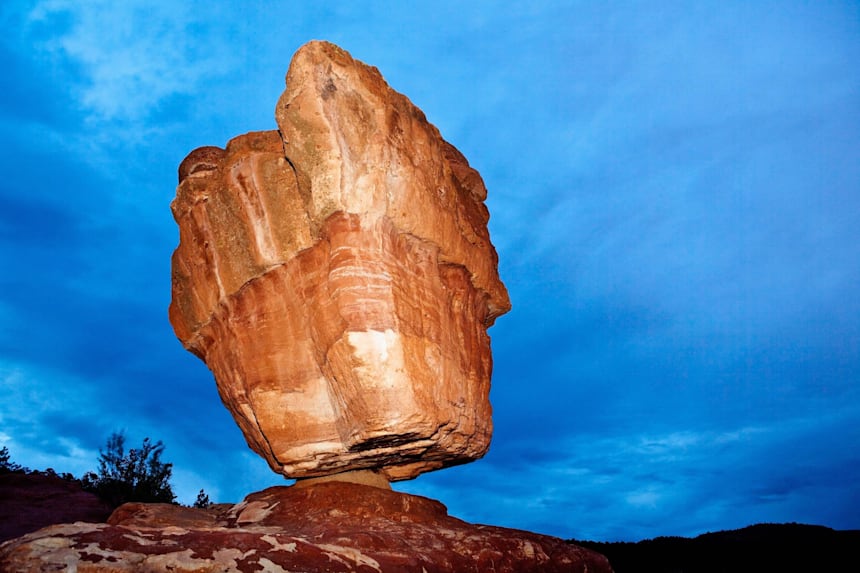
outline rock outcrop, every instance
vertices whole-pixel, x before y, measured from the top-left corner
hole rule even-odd
[[[49,475],[33,473],[13,472],[0,475],[0,541],[11,539],[53,524],[79,521],[84,522],[104,522],[111,513],[112,508],[94,494],[84,491],[77,483]]]
[[[250,495],[240,504],[221,510],[200,510],[160,504],[124,504],[112,514],[107,524],[79,523],[53,526],[0,545],[0,571],[46,571],[75,570],[88,573],[155,572],[320,572],[324,571],[458,573],[466,571],[610,573],[611,569],[606,557],[556,538],[511,529],[469,524],[447,515],[446,507],[436,501],[372,486],[332,481],[305,486],[275,487]]]
[[[497,257],[487,231],[486,189],[479,174],[406,97],[390,88],[379,73],[330,43],[310,42],[294,55],[276,111],[278,130],[245,134],[230,141],[225,148],[205,147],[193,151],[179,166],[180,182],[172,208],[181,236],[173,261],[173,296],[169,316],[179,339],[212,369],[221,395],[251,446],[275,471],[292,478],[305,478],[373,468],[390,480],[410,479],[426,471],[474,460],[487,452],[492,431],[489,391],[492,362],[487,328],[511,306],[497,272]]]

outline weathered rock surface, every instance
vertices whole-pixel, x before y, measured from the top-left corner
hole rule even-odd
[[[52,524],[80,521],[85,522],[104,522],[111,513],[111,508],[94,494],[84,491],[75,483],[57,477],[41,474],[15,473],[0,474],[0,542],[20,536]]]
[[[241,503],[223,512],[190,509],[167,505],[128,504],[119,508],[106,524],[79,524],[53,526],[0,545],[0,571],[42,571],[75,570],[82,572],[229,572],[238,571],[301,572],[340,571],[436,573],[473,571],[518,572],[611,572],[610,564],[603,556],[555,538],[511,529],[469,524],[449,516],[443,504],[425,498],[354,483],[330,482],[303,487],[275,487],[250,495]]]
[[[275,471],[296,479],[367,468],[380,470],[388,480],[410,479],[425,471],[473,460],[487,452],[492,431],[489,391],[492,358],[487,328],[511,305],[497,272],[497,257],[487,232],[486,190],[479,174],[406,97],[391,89],[378,72],[332,44],[311,41],[294,55],[276,111],[279,131],[250,133],[231,140],[224,149],[209,146],[192,151],[179,168],[180,182],[172,208],[181,233],[173,260],[173,297],[169,315],[178,338],[213,370],[221,396],[252,447]]]

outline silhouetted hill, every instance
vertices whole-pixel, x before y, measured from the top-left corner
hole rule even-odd
[[[593,549],[607,556],[616,573],[700,573],[789,572],[860,571],[860,530],[838,531],[821,526],[790,523],[786,524],[759,524],[736,530],[707,533],[692,539],[680,537],[663,537],[637,542],[617,542],[613,543],[573,540],[569,542]]]
[[[0,542],[23,535],[49,525],[79,521],[90,522],[104,522],[111,513],[112,508],[94,494],[83,490],[78,480],[66,479],[51,473],[17,471],[17,472],[0,473]]]

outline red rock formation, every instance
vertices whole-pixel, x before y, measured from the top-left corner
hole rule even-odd
[[[376,69],[354,60],[344,51],[326,42],[313,42],[299,49],[292,61],[276,112],[279,131],[252,133],[232,139],[224,150],[209,146],[195,150],[180,165],[180,184],[172,207],[181,235],[173,260],[173,297],[169,316],[179,339],[212,369],[221,395],[252,447],[278,472],[297,479],[365,468],[378,470],[389,480],[409,479],[425,471],[473,460],[486,453],[492,431],[489,391],[492,359],[487,328],[510,306],[487,230],[486,190],[479,174],[406,97],[392,90]]]
[[[11,539],[53,524],[77,522],[104,522],[111,513],[111,508],[94,494],[83,491],[78,484],[58,477],[42,474],[15,473],[0,474],[0,541]]]
[[[340,571],[441,573],[470,571],[519,572],[571,572],[610,573],[609,562],[601,555],[555,538],[511,529],[469,524],[449,516],[443,504],[425,498],[354,483],[328,482],[301,487],[275,487],[250,495],[241,503],[221,513],[159,504],[126,504],[115,511],[107,524],[81,524],[52,526],[0,546],[0,571],[78,570],[90,573],[166,571],[184,572],[267,571],[335,572]]]

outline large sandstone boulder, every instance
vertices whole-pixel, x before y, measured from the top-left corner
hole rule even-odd
[[[90,573],[155,572],[295,572],[458,573],[466,571],[611,573],[606,557],[556,538],[511,529],[469,524],[447,515],[446,507],[436,501],[372,486],[331,481],[300,487],[275,487],[250,495],[241,503],[223,511],[200,510],[160,504],[126,504],[115,511],[107,524],[74,524],[53,526],[0,545],[0,571],[78,571]]]
[[[279,130],[246,134],[230,141],[225,148],[207,147],[194,150],[180,165],[180,182],[172,208],[181,236],[173,261],[173,297],[169,315],[178,338],[213,370],[221,396],[253,449],[267,460],[272,469],[288,477],[305,478],[367,468],[379,470],[388,480],[410,479],[425,471],[473,460],[487,452],[492,431],[490,400],[491,353],[487,328],[511,306],[497,272],[497,256],[487,233],[486,190],[479,174],[406,97],[391,89],[378,72],[332,44],[311,41],[294,55],[276,111]]]

